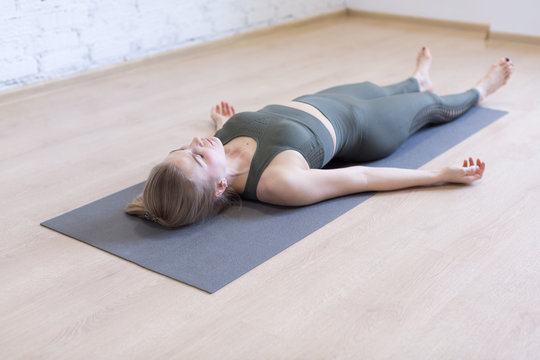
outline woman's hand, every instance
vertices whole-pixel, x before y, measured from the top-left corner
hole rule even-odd
[[[473,159],[470,157],[469,159],[464,161],[462,167],[448,167],[442,170],[442,181],[444,182],[457,183],[468,184],[473,182],[482,178],[485,168],[485,163],[480,160],[481,159],[476,159],[476,164]]]
[[[216,131],[220,129],[230,117],[232,117],[236,112],[233,106],[226,102],[222,101],[220,107],[220,104],[216,105],[211,108],[211,112],[210,116],[216,126]]]

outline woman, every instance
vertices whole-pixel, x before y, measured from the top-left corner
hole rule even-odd
[[[146,183],[143,193],[126,206],[126,213],[151,220],[167,227],[178,227],[202,220],[221,211],[237,199],[239,194],[243,197],[277,205],[300,206],[312,204],[328,199],[358,192],[391,190],[442,183],[470,183],[481,178],[485,168],[484,162],[470,158],[464,161],[462,167],[447,167],[436,171],[356,166],[334,169],[321,169],[333,158],[357,163],[382,158],[392,153],[413,133],[428,124],[449,122],[463,114],[507,82],[513,72],[513,63],[507,57],[492,65],[489,71],[472,89],[460,94],[439,97],[433,93],[429,73],[431,54],[426,47],[418,53],[416,68],[411,78],[394,85],[380,87],[368,82],[334,87],[281,104],[268,106],[256,112],[236,113],[234,107],[225,102],[211,108],[211,117],[216,126],[215,138],[194,138],[191,143],[170,152],[164,161],[153,168]]]

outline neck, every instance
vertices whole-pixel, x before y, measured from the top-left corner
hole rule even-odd
[[[237,191],[242,192],[245,185],[256,145],[253,148],[252,144],[243,142],[234,142],[232,141],[224,147],[227,163],[227,171],[226,175],[228,183]]]
[[[226,151],[227,169],[227,178],[230,179],[243,175],[246,175],[249,171],[249,164],[246,160],[243,151],[239,149],[235,149],[230,151]]]

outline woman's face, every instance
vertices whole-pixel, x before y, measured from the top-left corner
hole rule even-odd
[[[219,139],[215,137],[209,138],[203,138],[195,137],[190,144],[181,147],[170,152],[165,161],[171,161],[190,178],[196,181],[205,181],[216,182],[220,179],[226,177],[226,159],[223,145]]]

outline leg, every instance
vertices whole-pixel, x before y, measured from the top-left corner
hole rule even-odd
[[[461,94],[445,96],[440,97],[432,93],[405,94],[365,101],[357,105],[353,110],[355,121],[355,128],[360,129],[360,134],[356,133],[356,140],[351,136],[343,142],[342,146],[335,156],[343,160],[364,162],[375,160],[389,155],[405,142],[411,135],[427,124],[439,124],[451,121],[463,114],[478,103],[480,95],[477,90],[472,89]]]
[[[368,161],[377,159],[387,156],[397,149],[412,134],[427,124],[439,124],[451,121],[462,115],[472,107],[505,84],[513,73],[513,62],[508,58],[503,58],[497,63],[492,65],[489,71],[477,84],[473,89],[457,95],[439,96],[427,92],[412,94],[405,94],[370,100],[360,101],[353,107],[351,117],[345,121],[343,116],[337,127],[342,126],[341,133],[345,135],[335,156],[350,161]]]
[[[432,58],[430,51],[425,47],[418,53],[416,67],[411,78],[396,84],[381,87],[370,82],[342,85],[323,90],[317,93],[322,95],[345,96],[354,98],[356,100],[366,100],[406,93],[428,91],[432,91],[432,84],[429,75],[429,71]]]
[[[396,84],[381,87],[371,82],[366,82],[342,85],[326,89],[314,94],[316,95],[344,97],[349,97],[354,100],[367,100],[390,96],[401,94],[419,92],[420,88],[417,81],[413,77]]]

